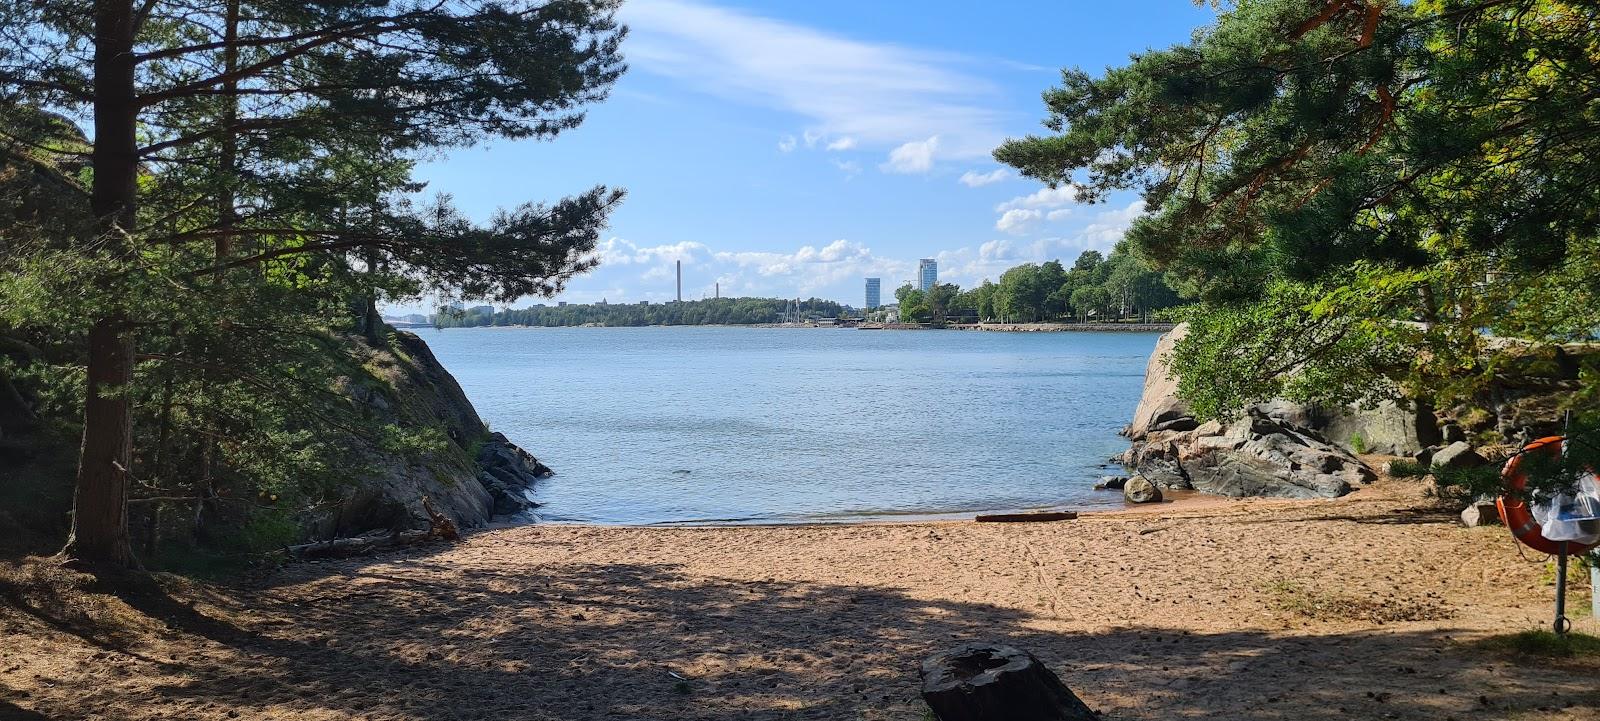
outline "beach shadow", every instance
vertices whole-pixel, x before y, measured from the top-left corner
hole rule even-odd
[[[127,699],[156,717],[207,708],[236,709],[243,718],[313,716],[478,719],[692,719],[705,720],[848,719],[921,721],[916,664],[935,650],[974,640],[1009,643],[1035,653],[1106,719],[1209,717],[1253,721],[1285,719],[1500,717],[1521,709],[1600,709],[1600,691],[1586,673],[1518,666],[1436,631],[1374,628],[1309,636],[1261,630],[1200,634],[1161,628],[1116,628],[1087,633],[1054,631],[1031,613],[999,605],[915,598],[892,588],[778,581],[744,581],[686,574],[674,564],[566,563],[529,575],[444,566],[421,555],[374,566],[352,560],[298,576],[309,583],[278,594],[267,585],[248,606],[271,624],[244,628],[147,589],[126,597],[144,612],[232,651],[167,677],[144,699]],[[82,704],[110,703],[111,689],[86,689]],[[409,570],[450,571],[443,581]]]

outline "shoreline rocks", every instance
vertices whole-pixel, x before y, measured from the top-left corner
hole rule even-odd
[[[1178,379],[1166,368],[1166,359],[1189,329],[1184,323],[1160,338],[1147,365],[1144,389],[1132,423],[1123,431],[1134,445],[1116,460],[1159,488],[1189,489],[1233,497],[1257,496],[1295,498],[1327,498],[1345,495],[1358,485],[1376,479],[1376,475],[1360,458],[1305,424],[1315,415],[1302,406],[1281,401],[1258,405],[1226,424],[1216,421],[1200,422],[1177,395]],[[1387,422],[1353,427],[1404,427],[1404,423]],[[1390,434],[1403,442],[1405,433]]]
[[[476,458],[479,470],[477,478],[492,498],[492,516],[509,516],[522,514],[540,506],[526,495],[536,481],[553,476],[554,472],[525,450],[512,443],[501,433],[494,432],[478,451]]]

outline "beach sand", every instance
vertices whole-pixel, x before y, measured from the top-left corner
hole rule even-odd
[[[1503,527],[1467,529],[1423,501],[1418,485],[1384,481],[1338,501],[1213,500],[1034,524],[925,523],[663,529],[539,525],[475,532],[464,541],[361,559],[290,565],[261,579],[218,587],[168,579],[163,589],[113,597],[88,594],[60,610],[43,601],[0,603],[0,719],[826,719],[919,721],[917,662],[935,650],[969,641],[999,641],[1030,650],[1107,719],[1600,719],[1600,669],[1591,662],[1517,659],[1481,647],[1483,638],[1548,625],[1554,591],[1544,558],[1522,557]],[[1574,612],[1588,607],[1582,586],[1571,595]],[[1585,612],[1577,630],[1600,632]]]

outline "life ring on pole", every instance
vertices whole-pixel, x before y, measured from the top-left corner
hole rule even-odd
[[[1502,487],[1507,491],[1497,498],[1496,505],[1502,521],[1518,541],[1531,548],[1544,554],[1555,555],[1561,553],[1563,543],[1549,540],[1542,535],[1542,527],[1533,517],[1531,510],[1519,493],[1526,488],[1527,477],[1521,466],[1523,457],[1531,452],[1550,453],[1560,453],[1563,437],[1553,436],[1539,439],[1529,444],[1507,462],[1502,474]],[[1585,545],[1566,541],[1566,553],[1573,555],[1582,554],[1600,544],[1600,542]]]

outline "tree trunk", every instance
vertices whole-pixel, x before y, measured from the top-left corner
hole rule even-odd
[[[94,325],[89,333],[88,385],[85,402],[84,431],[75,490],[72,528],[63,555],[90,562],[126,566],[132,563],[128,529],[127,497],[132,444],[130,403],[123,393],[131,380],[134,357],[134,342],[121,321],[102,321]]]
[[[83,437],[75,489],[72,529],[62,555],[89,562],[123,566],[132,564],[127,511],[128,478],[132,462],[131,402],[126,393],[134,371],[135,349],[131,327],[122,311],[113,309],[90,327]],[[97,0],[95,7],[94,110],[95,137],[92,158],[94,172],[91,200],[106,245],[124,256],[131,252],[131,235],[135,228],[137,156],[133,45],[134,14],[131,0]]]

